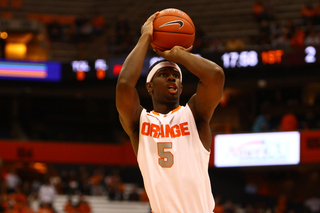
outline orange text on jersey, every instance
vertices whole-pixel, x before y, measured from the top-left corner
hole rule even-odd
[[[182,136],[190,135],[189,129],[188,126],[188,122],[186,122],[178,124],[171,126],[169,124],[163,125],[159,125],[152,123],[145,122],[142,124],[141,133],[142,135],[149,136],[156,138],[162,137],[160,138],[165,138],[169,137],[174,138]]]

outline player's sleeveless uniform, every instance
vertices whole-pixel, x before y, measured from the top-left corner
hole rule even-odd
[[[154,213],[212,213],[214,208],[214,203],[208,171],[209,156],[210,154],[203,146],[200,140],[192,112],[188,105],[181,106],[165,115],[154,112],[149,113],[143,108],[140,118],[139,135],[139,144],[137,158],[138,162],[144,181],[144,185],[150,201],[151,208]]]

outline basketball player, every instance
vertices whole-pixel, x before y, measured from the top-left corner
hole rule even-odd
[[[137,91],[135,87],[141,73],[146,54],[152,40],[153,22],[157,13],[155,13],[145,22],[141,29],[141,37],[132,51],[125,60],[117,82],[116,95],[116,104],[122,126],[130,138],[143,178],[145,187],[153,213],[213,213],[214,203],[208,172],[210,149],[212,138],[209,123],[215,109],[221,99],[224,85],[224,74],[222,68],[208,60],[190,53],[191,47],[187,49],[177,46],[163,52],[155,49],[156,53],[167,60],[159,62],[152,66],[147,78],[146,87],[151,96],[154,110],[149,113],[141,106]],[[200,79],[196,93],[191,97],[186,106],[180,106],[179,100],[182,89],[182,73],[177,63],[184,65],[188,70]]]

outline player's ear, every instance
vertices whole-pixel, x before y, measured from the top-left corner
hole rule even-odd
[[[151,94],[152,86],[153,85],[149,82],[150,83],[146,83],[146,88],[149,94]]]
[[[180,96],[181,94],[183,89],[183,85],[181,83],[181,85],[180,89],[181,87],[180,92]]]

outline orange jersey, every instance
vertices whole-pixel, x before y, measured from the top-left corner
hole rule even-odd
[[[193,115],[188,105],[186,106],[181,106],[165,115],[154,112],[149,113],[144,109],[141,114],[140,118],[139,135],[139,143],[137,157],[138,162],[143,178],[145,187],[153,213],[197,213],[212,213],[214,208],[214,201],[211,189],[211,185],[208,173],[208,168],[210,153],[204,147],[200,139],[194,119]]]

